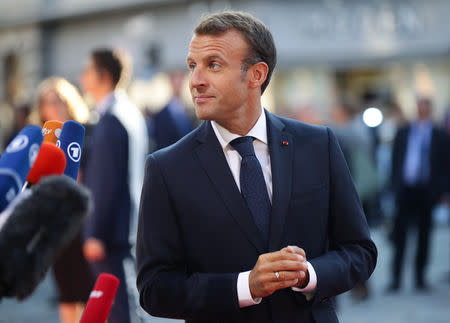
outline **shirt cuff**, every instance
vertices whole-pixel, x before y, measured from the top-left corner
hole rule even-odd
[[[248,272],[241,272],[238,277],[237,284],[237,289],[239,304],[240,308],[246,307],[259,304],[263,298],[259,298],[253,299],[251,295],[249,284],[249,277],[250,271],[246,271]]]
[[[307,262],[307,266],[309,275],[309,281],[305,288],[301,288],[295,287],[291,287],[293,291],[305,293],[309,293],[314,292],[315,288],[316,290],[317,282],[317,278],[316,273],[313,266],[309,263],[311,262]]]

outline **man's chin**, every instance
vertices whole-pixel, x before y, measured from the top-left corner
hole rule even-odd
[[[203,120],[214,120],[213,115],[209,113],[208,109],[201,107],[195,107],[196,115],[198,119]]]

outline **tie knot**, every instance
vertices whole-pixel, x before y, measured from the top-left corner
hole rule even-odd
[[[242,136],[244,137],[239,137],[231,141],[230,144],[241,156],[241,157],[248,156],[254,156],[255,154],[254,148],[253,146],[253,142],[255,138],[250,136]]]

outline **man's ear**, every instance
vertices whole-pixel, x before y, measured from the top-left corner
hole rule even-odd
[[[257,88],[262,86],[262,85],[265,81],[267,77],[269,69],[267,64],[264,62],[258,62],[250,67],[248,73],[249,71],[249,84],[250,88]]]

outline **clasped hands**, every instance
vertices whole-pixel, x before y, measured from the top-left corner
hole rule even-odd
[[[278,290],[291,287],[305,288],[309,281],[306,256],[304,250],[296,246],[288,246],[278,251],[260,255],[254,267],[249,276],[249,285],[251,294],[254,299],[266,297]]]

